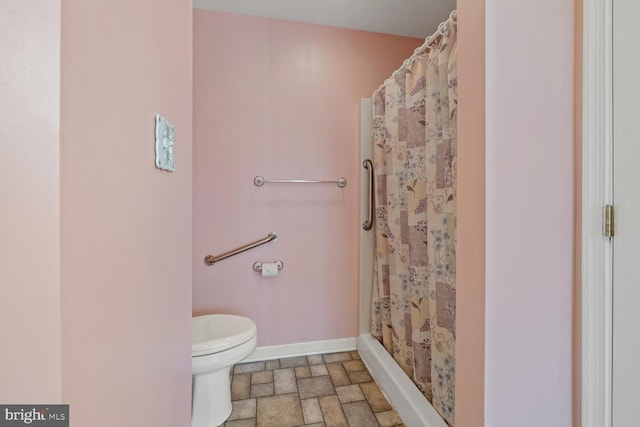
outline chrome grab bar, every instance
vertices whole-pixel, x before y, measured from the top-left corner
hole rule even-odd
[[[264,183],[326,183],[330,183],[337,184],[341,188],[345,187],[348,184],[345,178],[341,177],[336,180],[332,181],[328,180],[314,180],[292,179],[266,179],[261,176],[256,176],[254,179],[254,184],[259,187],[264,185]]]
[[[368,170],[369,192],[367,209],[368,211],[368,216],[367,220],[363,222],[362,227],[366,232],[372,229],[373,222],[374,208],[373,204],[374,194],[374,175],[373,164],[370,159],[363,160],[363,167]]]
[[[204,263],[208,266],[210,266],[217,262],[230,257],[249,250],[267,243],[277,240],[278,237],[276,232],[270,232],[267,237],[248,244],[224,253],[216,256],[208,255],[204,257]]]

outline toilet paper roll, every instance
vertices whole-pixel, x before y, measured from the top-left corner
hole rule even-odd
[[[278,274],[278,265],[276,262],[270,263],[263,262],[262,265],[262,277],[270,277],[277,276]]]

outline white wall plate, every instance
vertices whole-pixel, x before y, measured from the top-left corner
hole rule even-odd
[[[164,170],[171,171],[175,171],[174,142],[175,127],[161,115],[156,115],[155,138],[155,147],[156,167]]]

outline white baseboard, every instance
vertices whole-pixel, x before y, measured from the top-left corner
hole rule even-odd
[[[319,341],[296,343],[282,345],[266,346],[257,347],[255,351],[248,357],[242,361],[242,363],[249,362],[268,360],[306,355],[339,352],[348,351],[352,351],[356,349],[356,337]]]
[[[407,427],[449,427],[405,373],[378,341],[369,334],[362,334],[357,339],[357,349],[363,361],[391,404],[398,413]]]

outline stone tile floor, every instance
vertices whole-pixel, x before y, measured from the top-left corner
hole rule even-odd
[[[299,426],[328,427],[381,427],[404,426],[399,416],[388,402],[355,351],[304,356],[234,365],[231,388],[233,409],[229,418],[221,427],[295,427]]]

